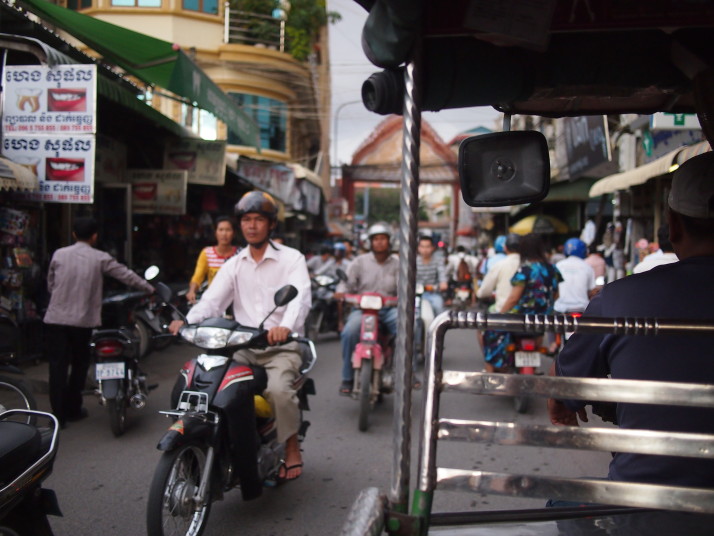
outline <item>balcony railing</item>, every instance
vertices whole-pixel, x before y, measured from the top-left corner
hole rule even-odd
[[[225,7],[224,36],[224,42],[228,44],[243,44],[264,47],[285,52],[285,20],[270,16],[230,9],[227,1]]]

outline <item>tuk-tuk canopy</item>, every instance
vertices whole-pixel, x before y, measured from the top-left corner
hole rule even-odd
[[[621,113],[649,114],[658,111],[693,113],[696,107],[697,94],[711,94],[714,62],[714,41],[710,38],[714,20],[714,1],[680,2],[673,0],[653,3],[649,0],[586,2],[547,0],[536,2],[494,2],[470,0],[361,0],[360,4],[370,11],[362,38],[365,54],[374,64],[387,70],[379,81],[373,76],[370,83],[378,93],[365,99],[367,107],[378,113],[401,113],[401,100],[387,96],[388,92],[400,95],[399,70],[410,58],[421,33],[423,37],[422,53],[423,89],[422,110],[434,111],[447,108],[490,106],[504,112],[555,117]]]

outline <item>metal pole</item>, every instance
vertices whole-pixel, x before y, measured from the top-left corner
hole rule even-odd
[[[413,375],[412,364],[414,333],[417,228],[421,115],[420,57],[418,45],[412,60],[407,64],[404,77],[405,85],[403,116],[403,158],[401,170],[400,235],[399,253],[400,265],[398,284],[398,320],[395,361],[396,387],[393,425],[394,429],[393,472],[389,499],[395,512],[408,512],[411,444],[411,415]]]
[[[230,22],[230,4],[226,1],[224,4],[224,42],[225,44],[229,43],[230,34],[229,30]]]
[[[336,108],[334,117],[333,122],[333,133],[334,137],[333,141],[334,153],[333,158],[331,164],[331,169],[337,167],[338,163],[338,129],[339,121],[338,123],[339,114],[342,109],[348,105],[359,103],[362,103],[362,100],[355,100],[342,103]],[[332,171],[331,173],[331,186],[333,183]]]

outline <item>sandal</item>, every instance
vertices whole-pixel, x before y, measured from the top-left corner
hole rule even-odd
[[[295,480],[300,477],[302,473],[292,478],[288,478],[287,476],[290,470],[303,467],[303,462],[299,463],[288,466],[283,461],[276,477],[276,483],[282,483],[290,481]],[[280,470],[283,470],[285,476],[280,477]]]
[[[342,396],[350,396],[352,392],[352,381],[343,381],[340,386],[339,390],[339,394]]]

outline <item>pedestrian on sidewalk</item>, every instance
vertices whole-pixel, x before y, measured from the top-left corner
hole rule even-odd
[[[73,227],[73,236],[76,241],[73,245],[56,250],[51,260],[48,273],[49,306],[43,320],[46,328],[48,349],[50,402],[53,413],[63,428],[67,421],[79,420],[87,416],[87,411],[82,405],[82,393],[86,380],[90,359],[89,345],[92,329],[101,325],[103,275],[108,275],[127,285],[152,293],[155,289],[142,278],[107,253],[94,248],[98,239],[98,224],[92,217],[80,217],[75,220]]]

